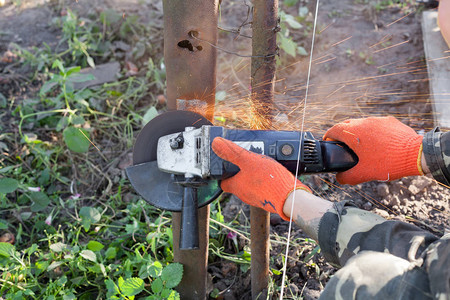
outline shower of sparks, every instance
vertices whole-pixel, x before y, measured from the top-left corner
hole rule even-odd
[[[342,40],[331,45],[330,47],[334,47],[345,42],[353,37],[354,36],[350,36]]]
[[[346,71],[345,66],[360,58],[356,54],[351,57],[346,53],[345,42],[351,40],[354,44],[353,36],[347,36],[338,42],[319,50],[312,61],[315,69],[313,75],[314,83],[308,86],[302,74],[306,73],[308,61],[307,57],[299,57],[277,68],[274,100],[271,123],[267,121],[259,112],[260,108],[251,101],[251,93],[249,73],[251,60],[239,58],[224,59],[225,64],[221,78],[218,82],[218,90],[225,89],[227,100],[217,102],[215,112],[217,125],[242,128],[264,128],[274,130],[301,130],[300,122],[305,112],[305,91],[309,87],[308,110],[303,130],[312,132],[318,138],[324,134],[326,129],[339,122],[352,118],[392,115],[418,131],[426,132],[434,127],[433,118],[440,113],[431,111],[432,101],[450,103],[450,94],[435,94],[422,91],[416,88],[411,90],[399,83],[405,83],[405,76],[408,76],[406,83],[412,85],[428,85],[427,63],[434,60],[420,59],[418,55],[412,60],[400,59],[395,53],[399,46],[406,45],[409,41],[399,40],[394,34],[388,33],[378,40],[353,50],[375,56],[374,63],[353,74]],[[333,195],[345,193],[351,198],[355,196],[397,216],[400,212],[381,202],[369,194],[355,187],[343,188],[317,176],[329,189],[318,188],[315,193],[326,199],[337,199]],[[343,76],[331,77],[322,74],[329,67],[341,67]],[[449,211],[428,206],[428,209],[447,216]],[[434,61],[450,59],[450,49]],[[389,24],[390,28],[411,14],[408,14]],[[410,103],[416,104],[398,113],[398,106],[408,107]],[[324,32],[334,24],[330,22],[320,32]],[[407,216],[409,221],[420,223],[411,216]]]
[[[402,17],[392,22],[385,27],[387,28],[396,23],[402,20],[410,15],[414,12],[416,11],[412,11]]]
[[[409,40],[405,41],[398,43],[394,45],[392,45],[388,47],[380,49],[374,51],[373,53],[377,53],[383,51],[399,46],[409,42]]]
[[[369,49],[370,49],[380,44],[387,42],[389,40],[393,37],[392,34],[388,34],[386,35],[378,42],[370,46]]]

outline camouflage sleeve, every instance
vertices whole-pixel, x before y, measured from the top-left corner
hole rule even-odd
[[[349,259],[360,251],[367,250],[390,253],[396,256],[410,260],[414,260],[432,243],[437,240],[437,237],[428,232],[410,224],[394,220],[387,220],[373,213],[353,207],[349,202],[339,202],[334,205],[334,207],[324,214],[320,221],[318,233],[318,240],[322,253],[327,261],[332,264],[339,267],[344,265]]]
[[[430,285],[430,289],[435,299],[444,300],[444,299],[449,300],[450,298],[450,233],[448,233],[439,240],[428,247],[426,251],[426,256],[424,265],[425,269],[428,274]]]
[[[425,158],[427,164],[434,178],[441,183],[445,185],[450,186],[450,132],[442,133],[438,126],[435,129],[425,134],[422,145]]]

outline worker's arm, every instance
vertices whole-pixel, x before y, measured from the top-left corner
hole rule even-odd
[[[431,173],[434,178],[445,186],[450,187],[450,132],[443,133],[438,129],[440,128],[436,128],[431,131],[425,134],[422,145],[423,148],[422,165],[426,165],[426,169],[424,169],[424,173]]]
[[[291,209],[293,204],[292,218],[302,229],[306,234],[318,242],[321,248],[321,252],[328,262],[336,266],[343,266],[354,255],[361,251],[368,250],[389,253],[411,261],[417,259],[426,248],[437,239],[434,235],[413,225],[394,220],[387,220],[373,213],[356,208],[349,202],[342,202],[336,203],[325,200],[305,191],[299,190],[291,193],[284,204],[283,211],[286,216],[291,216]]]

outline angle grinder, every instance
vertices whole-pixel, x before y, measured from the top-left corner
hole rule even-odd
[[[133,152],[133,165],[125,169],[133,187],[147,202],[161,209],[182,213],[181,222],[180,249],[198,249],[198,230],[197,209],[208,204],[221,194],[220,181],[239,172],[239,168],[231,163],[218,157],[211,148],[211,144],[215,137],[222,137],[232,141],[247,150],[266,155],[278,161],[294,174],[314,173],[346,171],[356,165],[358,161],[356,154],[347,146],[340,142],[316,140],[311,132],[258,130],[229,129],[214,125],[201,115],[188,111],[170,111],[156,117],[147,124],[138,135]]]

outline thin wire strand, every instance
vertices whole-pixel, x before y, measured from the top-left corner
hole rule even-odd
[[[294,182],[294,189],[292,193],[293,200],[291,205],[290,214],[290,218],[288,232],[286,248],[281,287],[280,300],[284,299],[283,298],[285,282],[287,265],[290,240],[292,225],[292,218],[294,206],[297,183],[298,170],[300,159],[301,147],[304,136],[303,131],[304,131],[304,127],[306,111],[308,95],[312,62],[315,40],[315,36],[317,21],[318,12],[319,4],[320,0],[316,0],[316,4],[314,22],[312,39],[310,56],[308,70],[305,94],[304,107],[302,119],[301,130],[300,142],[299,147],[296,170]]]
[[[227,50],[216,45],[208,41],[195,36],[194,34],[189,34],[191,38],[193,38],[195,39],[206,43],[212,47],[227,53],[230,54],[235,55],[239,57],[248,58],[268,58],[273,57],[278,55],[278,49],[275,54],[261,55],[244,55],[234,52]]]

